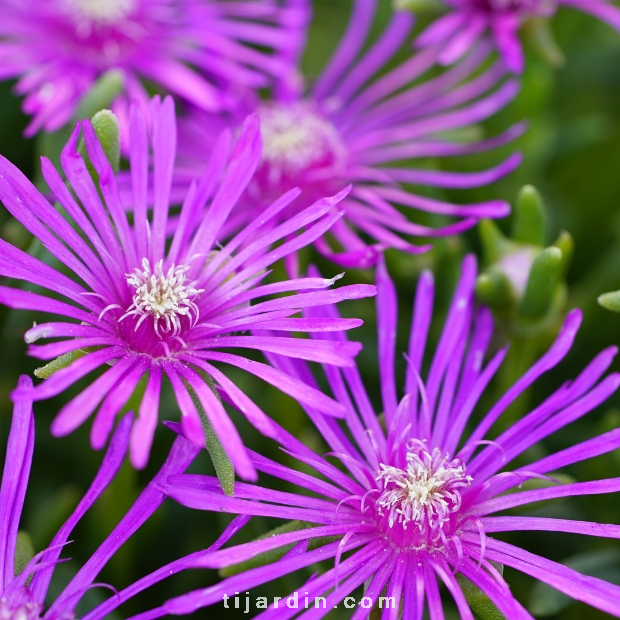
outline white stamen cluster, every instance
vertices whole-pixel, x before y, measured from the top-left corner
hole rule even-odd
[[[263,163],[268,163],[278,176],[290,176],[305,170],[317,163],[342,157],[344,149],[337,131],[333,124],[323,118],[306,103],[301,102],[293,105],[273,104],[263,107],[259,112],[263,145]]]
[[[408,444],[407,465],[405,470],[380,463],[381,470],[376,478],[377,482],[383,483],[383,491],[376,502],[379,514],[384,516],[387,512],[389,527],[393,527],[395,523],[400,523],[405,530],[410,522],[414,522],[421,531],[434,530],[442,526],[451,513],[459,510],[461,503],[461,495],[459,489],[470,486],[472,478],[465,474],[465,468],[461,461],[457,459],[450,461],[449,456],[443,455],[438,447],[429,452],[424,443],[415,441]]]
[[[10,606],[6,597],[2,597],[0,600],[0,620],[39,620],[42,609],[42,606],[32,601],[27,600],[21,601],[19,605],[15,606],[15,605]]]
[[[109,25],[117,23],[124,19],[135,7],[136,0],[64,0],[65,10],[78,26],[82,28],[99,24],[105,24]]]
[[[140,316],[134,329],[137,330],[143,321],[152,316],[156,333],[161,338],[160,330],[166,333],[172,331],[173,336],[177,336],[181,329],[180,317],[184,316],[188,317],[192,326],[196,323],[199,317],[199,310],[193,299],[205,290],[194,288],[195,282],[188,282],[186,275],[188,267],[172,265],[164,275],[163,268],[163,261],[158,261],[152,271],[148,258],[142,258],[142,270],[136,268],[133,274],[127,274],[127,283],[136,289],[131,305],[119,321],[131,316]]]

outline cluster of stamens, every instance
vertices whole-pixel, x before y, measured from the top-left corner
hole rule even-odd
[[[195,282],[188,282],[187,275],[188,267],[172,265],[165,274],[162,260],[156,263],[153,270],[147,257],[142,259],[142,270],[136,268],[133,274],[127,274],[127,284],[135,289],[131,305],[119,321],[131,316],[140,317],[136,323],[135,330],[148,318],[152,317],[156,334],[161,338],[163,332],[167,334],[172,331],[172,336],[177,336],[181,329],[181,317],[188,317],[191,326],[195,325],[199,317],[199,310],[193,299],[205,290],[194,288]]]
[[[262,107],[259,111],[263,144],[262,162],[270,167],[270,182],[277,183],[284,177],[293,177],[313,166],[331,164],[343,156],[344,150],[340,137],[335,127],[308,104],[303,102],[292,104],[272,104]]]
[[[389,528],[393,528],[396,524],[400,524],[405,531],[411,522],[426,536],[433,538],[449,519],[450,515],[458,511],[461,505],[461,489],[471,485],[472,477],[465,474],[465,467],[459,459],[452,460],[438,448],[429,451],[425,443],[417,440],[413,440],[408,443],[407,466],[403,469],[382,463],[376,481],[382,484],[382,491],[375,504],[381,516],[387,516]]]

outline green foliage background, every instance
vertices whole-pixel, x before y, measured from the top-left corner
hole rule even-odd
[[[526,117],[531,129],[517,141],[525,162],[513,175],[491,186],[469,191],[430,193],[460,202],[501,197],[512,202],[522,184],[533,183],[542,192],[549,210],[549,243],[564,228],[574,236],[576,249],[568,280],[570,287],[568,307],[583,308],[584,324],[566,361],[539,381],[526,398],[534,405],[578,372],[604,347],[620,342],[620,318],[596,305],[597,294],[620,288],[620,36],[608,27],[575,11],[561,9],[551,25],[567,62],[560,70],[550,67],[532,45],[527,44],[527,66],[520,97],[481,129],[491,135]],[[33,469],[21,527],[31,534],[36,551],[43,549],[91,482],[102,456],[89,448],[89,422],[67,438],[53,439],[48,431],[52,418],[76,390],[35,406],[37,434]],[[223,515],[191,512],[168,501],[108,565],[97,580],[120,589],[165,563],[212,543],[230,518]],[[64,555],[73,559],[57,568],[51,595],[61,587],[102,541],[164,460],[173,435],[160,426],[149,466],[141,473],[127,466],[75,531]],[[481,254],[477,235],[474,230],[463,237],[439,241],[431,254],[414,257],[388,251],[388,265],[398,287],[400,309],[399,350],[406,346],[415,282],[422,268],[433,268],[438,285],[437,316],[433,333],[436,342],[462,257],[469,250]],[[505,535],[505,539],[554,560],[569,562],[594,575],[620,583],[620,542],[567,535],[526,532]],[[20,373],[32,373],[38,362],[26,357],[23,334],[37,316],[0,310],[0,437],[4,446],[12,416],[9,395]],[[317,75],[335,46],[348,18],[350,0],[315,0],[315,14],[303,67],[310,79]],[[11,84],[0,83],[0,151],[33,179],[39,143],[20,137],[26,121],[19,109],[20,101],[11,94]],[[322,441],[293,400],[240,373],[232,376],[265,411],[316,450],[326,451]],[[567,601],[508,568],[504,574],[518,597],[537,615],[570,620],[603,618],[605,614]],[[527,513],[620,524],[620,496],[602,496],[589,499],[565,499],[529,508]],[[553,451],[620,425],[620,397],[616,396],[603,406],[534,449],[531,456]],[[126,617],[159,604],[169,597],[218,581],[216,572],[204,570],[178,574],[120,608],[113,618]],[[362,317],[366,324],[353,335],[366,345],[358,360],[366,383],[380,412],[376,359],[374,303],[363,301],[340,308],[345,315]],[[577,480],[620,476],[620,451],[569,468],[565,474]],[[471,171],[492,165],[514,148],[510,146],[495,152],[426,165]],[[233,412],[247,445],[271,457],[292,464],[271,441],[266,440]],[[313,573],[309,570],[253,591],[251,596],[282,596],[303,584]],[[0,213],[0,237],[37,252],[37,247],[3,209]],[[249,540],[280,524],[255,517],[237,541]],[[247,618],[241,611],[219,607],[199,611],[194,617]],[[79,614],[110,594],[99,587],[87,593]],[[177,420],[178,414],[173,396],[165,394],[160,417]],[[374,35],[387,22],[391,9],[390,2],[383,0]],[[302,259],[317,262],[325,275],[337,274],[337,269],[307,252]],[[191,471],[214,473],[207,455],[200,456]],[[349,271],[343,283],[372,281],[369,273]],[[495,382],[482,406],[496,402],[499,388]],[[352,613],[338,608],[332,617],[347,617]],[[508,231],[509,220],[499,224]],[[500,333],[496,345],[506,337]]]

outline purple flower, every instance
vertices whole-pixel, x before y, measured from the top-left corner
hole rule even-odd
[[[358,343],[317,342],[283,335],[287,332],[337,331],[361,325],[360,319],[291,319],[301,308],[374,295],[374,286],[355,285],[325,292],[338,278],[304,278],[263,284],[272,263],[315,240],[343,215],[335,207],[346,193],[322,199],[281,225],[273,226],[270,221],[300,193],[295,189],[282,196],[224,246],[219,244],[221,229],[238,198],[250,180],[262,154],[258,118],[249,117],[229,158],[231,133],[221,135],[204,175],[190,187],[171,239],[167,245],[170,182],[175,154],[176,128],[172,98],[154,99],[150,105],[153,172],[149,175],[149,141],[144,119],[137,105],[131,110],[131,165],[133,224],[128,223],[114,174],[89,121],[81,123],[86,149],[99,178],[97,188],[77,148],[79,125],[61,154],[61,163],[75,198],[49,160],[42,158],[43,176],[70,220],[65,220],[12,164],[0,159],[0,197],[9,211],[73,274],[72,278],[0,240],[0,274],[40,286],[61,298],[0,286],[0,303],[15,308],[61,315],[65,320],[34,325],[25,335],[31,356],[46,360],[72,352],[85,354],[32,389],[18,388],[12,398],[41,400],[55,395],[101,366],[106,371],[61,409],[51,428],[56,436],[71,432],[99,408],[90,433],[94,448],[103,447],[116,417],[143,378],[144,395],[132,433],[131,462],[138,468],[146,464],[157,419],[160,389],[164,376],[169,379],[179,404],[184,432],[195,444],[204,445],[204,432],[188,386],[194,391],[239,474],[247,478],[256,475],[240,438],[217,396],[200,374],[206,373],[259,430],[270,437],[275,431],[267,416],[213,364],[225,363],[252,373],[287,393],[333,415],[343,415],[344,408],[317,391],[308,391],[300,382],[266,365],[226,351],[241,348],[277,353],[325,363],[348,366],[361,347]],[[155,190],[151,218],[147,217],[147,188],[152,177]],[[243,334],[258,327],[279,330],[277,337]],[[40,338],[60,338],[49,345],[31,345]],[[257,240],[238,249],[253,234]]]
[[[495,181],[519,165],[521,155],[515,154],[493,169],[470,173],[447,172],[402,164],[404,160],[438,158],[477,152],[507,143],[522,132],[523,125],[516,125],[502,135],[482,140],[462,141],[454,133],[482,122],[513,99],[519,87],[513,79],[502,83],[506,73],[504,66],[485,64],[491,50],[490,44],[481,44],[458,66],[436,77],[425,75],[436,66],[439,47],[418,53],[384,75],[377,75],[405,45],[413,23],[413,16],[408,11],[396,11],[381,37],[367,50],[363,50],[374,17],[375,1],[356,0],[349,26],[332,58],[311,88],[305,93],[302,84],[292,79],[282,80],[267,103],[250,94],[245,101],[245,111],[259,114],[265,150],[257,173],[237,207],[230,225],[242,226],[255,217],[257,208],[264,209],[278,195],[296,185],[304,189],[303,197],[281,214],[288,218],[318,197],[335,193],[352,183],[353,191],[342,203],[347,215],[329,231],[338,247],[335,252],[324,237],[317,240],[315,247],[340,265],[364,267],[373,266],[380,251],[388,246],[415,253],[429,249],[412,244],[403,236],[431,237],[455,234],[472,226],[481,218],[504,217],[510,209],[507,203],[498,200],[461,206],[419,194],[401,184],[454,188],[478,187]],[[174,182],[183,189],[203,168],[211,152],[212,136],[225,126],[239,127],[244,115],[211,115],[196,111],[180,125],[179,153],[181,158]],[[457,218],[457,222],[439,228],[411,221],[400,209],[430,213],[424,217],[432,223],[437,214]]]
[[[171,476],[164,492],[188,507],[301,521],[300,529],[202,556],[186,566],[218,568],[255,558],[260,553],[290,545],[290,550],[277,563],[251,568],[214,586],[167,601],[163,609],[172,614],[186,613],[323,560],[333,560],[333,568],[303,584],[298,598],[326,597],[326,608],[314,608],[303,616],[321,617],[365,583],[365,596],[376,603],[379,596],[393,597],[395,604],[382,617],[399,618],[399,601],[403,600],[403,618],[421,618],[426,604],[432,618],[443,618],[438,584],[443,583],[454,600],[463,619],[473,618],[455,574],[460,573],[481,589],[508,619],[533,618],[512,595],[495,562],[517,569],[601,610],[620,616],[620,588],[557,563],[493,537],[494,533],[519,530],[561,532],[620,539],[620,526],[561,519],[498,514],[510,509],[553,498],[619,492],[619,478],[560,484],[549,473],[620,447],[620,428],[511,470],[509,464],[533,445],[597,407],[620,386],[620,374],[603,376],[617,351],[615,346],[600,353],[575,380],[569,381],[497,438],[489,439],[489,429],[511,403],[539,377],[558,364],[570,348],[582,318],[579,310],[570,312],[553,346],[480,418],[472,419],[472,413],[505,356],[505,347],[485,359],[493,333],[493,320],[488,308],[474,306],[475,258],[465,258],[458,283],[436,351],[422,380],[422,363],[432,316],[434,288],[432,274],[424,271],[418,284],[409,343],[404,397],[399,398],[395,384],[396,292],[382,262],[378,269],[378,377],[387,432],[375,413],[356,367],[341,369],[324,367],[327,381],[341,403],[347,407],[345,426],[311,408],[306,408],[343,470],[289,436],[283,450],[317,473],[303,473],[254,454],[255,468],[303,490],[299,493],[239,483],[234,498],[224,498],[214,478],[196,475]],[[280,364],[315,386],[306,364],[281,358]],[[270,609],[259,617],[285,619],[299,612],[284,605],[284,598],[278,610]],[[522,483],[535,477],[550,481],[546,488],[522,489]],[[372,605],[357,608],[354,619],[367,616]],[[308,541],[335,536],[337,540],[308,546]]]
[[[89,588],[94,587],[94,580],[106,563],[123,544],[150,516],[161,504],[165,496],[157,487],[171,475],[185,471],[199,450],[183,438],[177,438],[165,463],[120,522],[48,608],[44,609],[47,591],[56,565],[63,561],[60,557],[63,550],[72,548],[68,539],[76,525],[114,478],[124,462],[130,438],[132,413],[126,414],[119,423],[93,482],[76,508],[54,537],[47,549],[34,556],[20,574],[15,574],[15,563],[19,523],[28,483],[33,452],[35,426],[31,401],[23,400],[15,405],[0,492],[0,618],[18,620],[73,620],[75,607]],[[232,523],[210,549],[215,550],[225,543],[246,520],[241,518]],[[141,590],[169,574],[160,576],[156,574],[140,582]],[[115,595],[105,606],[112,609],[127,599]],[[19,379],[19,387],[32,388],[32,381],[24,376]]]
[[[243,0],[233,3],[220,0],[109,0],[98,2],[87,0],[4,0],[0,25],[0,78],[19,78],[15,92],[25,96],[24,111],[35,116],[25,132],[30,136],[41,130],[55,131],[72,118],[81,99],[98,77],[108,70],[117,69],[122,72],[127,93],[133,98],[145,92],[139,80],[146,79],[203,109],[220,110],[234,106],[244,90],[267,86],[274,74],[281,74],[303,35],[307,13],[306,0]]]
[[[449,14],[436,20],[415,41],[419,47],[442,45],[442,50],[438,59],[441,64],[451,64],[463,56],[483,35],[490,33],[498,50],[507,66],[512,72],[519,73],[523,71],[524,65],[523,53],[518,36],[518,31],[525,20],[534,17],[552,17],[560,4],[594,15],[620,31],[620,10],[608,0],[442,0],[453,9]]]

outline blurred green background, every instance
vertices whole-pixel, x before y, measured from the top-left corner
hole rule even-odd
[[[510,176],[490,187],[456,192],[416,190],[460,202],[499,198],[512,202],[522,184],[533,183],[544,195],[549,215],[548,243],[564,228],[575,239],[575,251],[568,277],[569,289],[568,307],[582,307],[585,322],[567,359],[535,385],[527,397],[534,405],[580,371],[602,348],[620,342],[620,318],[595,304],[598,294],[620,287],[620,34],[578,12],[561,8],[551,26],[567,61],[561,69],[549,66],[534,46],[526,42],[527,66],[519,98],[480,129],[490,136],[527,117],[531,129],[515,144],[524,154],[524,164]],[[92,481],[102,455],[91,450],[88,439],[90,422],[68,437],[54,440],[49,433],[50,422],[62,404],[77,392],[76,388],[53,400],[35,404],[37,436],[32,474],[21,527],[31,533],[36,551],[43,549]],[[120,589],[167,562],[213,543],[230,517],[186,510],[168,501],[111,561],[97,580]],[[160,426],[148,468],[137,473],[127,465],[78,527],[63,555],[73,559],[58,566],[50,595],[62,587],[102,541],[164,460],[173,434]],[[438,294],[432,345],[436,342],[463,255],[468,251],[481,252],[476,230],[462,237],[439,241],[431,254],[415,257],[388,252],[388,265],[399,289],[399,351],[406,348],[415,282],[422,268],[432,268],[436,274]],[[546,557],[570,564],[588,573],[620,584],[620,542],[568,535],[530,532],[501,535],[507,540]],[[23,333],[39,318],[33,313],[11,313],[0,307],[0,438],[5,446],[11,415],[9,395],[20,373],[31,373],[40,363],[26,357]],[[303,67],[310,80],[319,73],[346,26],[351,0],[315,0],[315,14]],[[229,374],[266,412],[317,451],[326,451],[323,442],[294,401],[245,374]],[[0,152],[32,178],[37,168],[37,141],[20,137],[26,121],[19,109],[20,101],[11,95],[11,83],[0,83]],[[607,616],[542,588],[515,571],[506,568],[505,575],[516,595],[537,616],[553,619],[595,619]],[[526,513],[620,524],[620,497],[611,495],[584,499],[564,499],[529,508]],[[532,451],[531,456],[552,452],[620,425],[620,396],[616,396],[582,420],[569,426]],[[127,617],[162,603],[166,598],[217,582],[217,572],[204,570],[179,574],[124,605],[112,618]],[[350,336],[365,343],[359,362],[367,386],[379,411],[374,302],[366,300],[340,308],[345,315],[362,317],[366,324]],[[620,476],[620,450],[566,470],[566,474],[577,480]],[[490,153],[426,164],[448,169],[473,170],[492,165],[512,151],[513,145]],[[293,466],[292,462],[233,412],[247,446]],[[251,596],[283,596],[309,578],[313,569],[254,590]],[[0,213],[0,236],[24,248],[29,239],[3,209]],[[247,541],[276,527],[278,522],[255,517],[235,541]],[[241,611],[218,606],[195,613],[195,617],[246,617]],[[78,615],[110,595],[100,588],[89,591],[78,611]],[[160,417],[177,420],[178,414],[173,396],[164,394]],[[391,2],[383,0],[373,31],[375,37],[390,17]],[[339,270],[307,252],[302,259],[317,262],[325,276]],[[192,467],[193,472],[213,473],[208,457],[203,454]],[[371,281],[371,273],[350,271],[342,283]],[[489,390],[480,409],[498,400],[498,381]],[[330,613],[330,617],[348,617],[350,613],[340,609]],[[448,618],[457,617],[456,610],[447,602]],[[499,225],[507,232],[510,223],[508,219]],[[398,370],[403,375],[404,361],[399,359]],[[507,335],[499,333],[497,347]],[[422,16],[421,24],[433,16]]]

